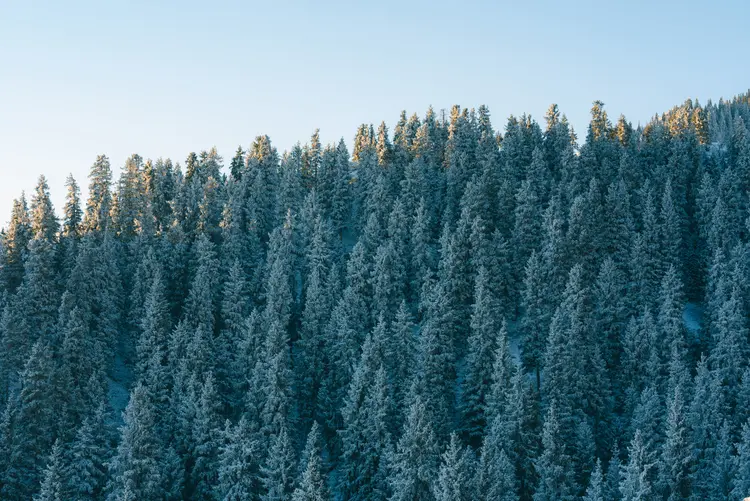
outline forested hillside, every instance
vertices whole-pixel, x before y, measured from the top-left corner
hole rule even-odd
[[[74,179],[68,179],[66,202],[58,219],[43,175],[31,196],[17,199],[2,238],[0,280],[0,498],[4,500],[382,500],[489,501],[618,500],[738,500],[750,494],[750,94],[704,106],[689,100],[636,129],[623,116],[613,122],[597,100],[585,138],[578,139],[557,106],[550,106],[542,125],[525,115],[493,129],[487,107],[400,117],[391,135],[385,126],[361,125],[352,144],[321,145],[317,135],[281,155],[263,135],[225,161],[215,150],[191,153],[183,164],[130,156],[115,182],[108,157],[99,155],[91,168],[85,202]]]

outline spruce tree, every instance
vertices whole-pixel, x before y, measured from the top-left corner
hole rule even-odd
[[[728,421],[725,420],[720,431],[719,438],[715,451],[715,457],[714,461],[711,465],[709,476],[711,479],[709,493],[710,499],[719,499],[726,500],[731,499],[731,493],[735,471],[735,446],[731,442],[731,428]]]
[[[716,448],[719,440],[725,409],[725,403],[721,389],[721,383],[717,371],[711,371],[707,361],[704,356],[698,364],[694,382],[693,400],[689,406],[687,420],[691,430],[691,439],[695,464],[692,474],[693,495],[705,498],[710,494],[712,483],[711,474],[712,466],[716,461]]]
[[[219,435],[221,431],[220,409],[221,404],[214,381],[213,375],[210,371],[206,376],[201,390],[200,399],[197,406],[195,419],[193,423],[192,436],[193,448],[192,455],[193,465],[191,473],[191,481],[192,495],[198,499],[211,499],[217,479],[217,470],[219,446]]]
[[[677,385],[669,403],[666,424],[666,435],[658,465],[658,480],[657,487],[668,500],[688,499],[690,495],[690,477],[692,457],[684,404],[682,394],[682,388]]]
[[[605,488],[606,498],[615,501],[619,501],[621,498],[620,487],[622,467],[619,447],[616,442],[611,452],[611,456],[607,468]]]
[[[53,379],[54,370],[51,346],[40,341],[35,344],[32,349],[21,374],[18,400],[9,402],[11,421],[11,435],[7,444],[8,464],[2,488],[2,497],[10,499],[30,499],[39,489],[47,456],[54,440],[55,410]]]
[[[34,501],[63,501],[63,488],[62,467],[63,457],[62,447],[57,440],[52,449],[46,469],[45,469],[40,491],[33,497]]]
[[[272,436],[266,459],[260,470],[263,488],[263,492],[260,497],[262,501],[275,501],[290,500],[293,492],[296,479],[296,460],[293,447],[286,426],[281,426],[277,434]]]
[[[407,384],[414,370],[417,357],[417,342],[411,313],[408,308],[406,301],[402,301],[395,319],[390,326],[389,338],[385,347],[386,358],[385,362],[392,385],[392,397],[395,409],[405,409],[404,405],[409,389]],[[400,420],[397,428],[400,428]]]
[[[622,471],[622,479],[620,483],[620,492],[623,501],[644,501],[652,499],[653,493],[651,482],[649,481],[650,471],[654,465],[649,461],[647,452],[643,442],[640,430],[637,430],[628,449],[628,453],[629,461]]]
[[[292,501],[325,501],[330,499],[327,484],[322,457],[322,437],[319,425],[315,421],[308,435],[307,442],[303,454],[303,458],[306,463],[300,465],[301,477],[296,488],[291,497]]]
[[[467,370],[461,393],[462,429],[467,438],[476,445],[480,443],[487,420],[485,415],[486,401],[486,393],[489,388],[492,379],[495,345],[495,340],[500,330],[495,314],[497,303],[489,286],[486,268],[480,268],[477,277],[475,291],[475,299],[471,320],[471,334],[468,341],[469,349],[466,362]]]
[[[562,438],[557,412],[557,402],[551,401],[544,420],[544,427],[542,437],[542,453],[534,464],[539,476],[539,483],[533,497],[534,501],[559,500],[570,500],[575,499],[578,488],[575,484],[574,473],[570,457],[567,453]]]
[[[255,498],[261,487],[258,465],[261,452],[257,441],[253,439],[252,429],[244,415],[237,424],[233,425],[227,420],[222,434],[223,438],[219,451],[217,470],[218,482],[215,490],[217,498],[227,501],[242,501]]]
[[[107,462],[111,456],[112,439],[112,432],[109,422],[110,417],[107,412],[104,404],[100,404],[94,412],[85,418],[70,448],[69,458],[64,471],[69,499],[77,501],[92,501],[100,498],[106,484],[107,474]]]
[[[521,326],[523,338],[522,353],[522,361],[525,369],[531,371],[536,375],[537,386],[539,389],[541,382],[541,373],[544,356],[544,351],[549,331],[550,313],[550,301],[544,281],[544,275],[543,264],[540,257],[536,252],[532,252],[526,265],[525,271],[524,288],[522,296],[522,306],[524,310],[524,314],[521,320]]]
[[[19,199],[14,200],[9,223],[2,238],[3,264],[2,272],[3,284],[9,293],[13,293],[20,284],[24,274],[24,263],[26,256],[28,244],[32,237],[31,223],[25,196],[22,194]]]
[[[235,260],[228,273],[228,278],[223,287],[220,309],[221,325],[216,345],[217,365],[217,381],[222,399],[227,402],[231,409],[237,409],[241,403],[243,386],[242,381],[248,374],[243,374],[240,348],[246,327],[247,318],[251,304],[248,292],[248,286],[245,273],[239,260]]]
[[[590,478],[589,484],[582,501],[604,501],[605,497],[605,488],[603,475],[602,473],[601,460],[597,458],[596,466]]]
[[[131,398],[124,415],[124,425],[121,431],[121,438],[115,457],[109,465],[108,499],[114,500],[121,499],[127,491],[134,499],[151,499],[155,498],[178,499],[180,492],[180,479],[173,477],[174,465],[170,464],[168,451],[166,446],[157,432],[154,410],[148,390],[144,385],[138,384],[131,393]]]
[[[409,409],[403,432],[390,462],[391,466],[391,472],[389,476],[392,492],[391,500],[431,501],[435,499],[433,491],[437,481],[440,460],[437,439],[429,419],[429,415],[421,396],[415,392],[410,399]]]
[[[387,479],[387,461],[392,448],[389,417],[392,412],[391,403],[385,369],[375,359],[374,346],[369,341],[363,349],[362,357],[352,379],[344,409],[342,411],[344,425],[340,432],[342,452],[340,460],[339,491],[344,498],[357,500],[374,499],[387,499],[388,490]]]
[[[452,312],[444,310],[446,298],[444,284],[440,281],[426,300],[424,317],[419,334],[418,363],[415,372],[414,385],[421,396],[421,400],[426,409],[434,431],[438,437],[447,437],[454,405],[455,360],[454,341],[450,322]]]
[[[470,453],[462,447],[458,437],[455,433],[451,435],[449,444],[442,456],[442,460],[434,490],[434,500],[439,501],[467,501],[475,498],[472,491],[472,466]]]
[[[99,155],[90,170],[89,177],[90,180],[88,189],[89,197],[87,201],[85,214],[83,224],[87,231],[102,232],[108,227],[110,219],[110,212],[112,201],[111,191],[110,193],[112,174],[109,159],[103,155]]]
[[[39,179],[33,196],[31,202],[30,212],[32,236],[36,239],[43,239],[49,242],[54,242],[56,238],[59,226],[50,197],[49,188],[46,178],[42,175]]]

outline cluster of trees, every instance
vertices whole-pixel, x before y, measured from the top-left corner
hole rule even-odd
[[[114,185],[108,157],[100,156],[91,168],[86,204],[71,177],[62,219],[56,217],[44,176],[29,201],[23,196],[14,202],[11,221],[2,234],[0,281],[0,498],[11,500],[420,500],[730,500],[750,495],[750,374],[748,332],[750,298],[750,94],[704,106],[690,100],[636,129],[622,117],[613,125],[600,102],[595,102],[583,146],[555,105],[550,107],[543,126],[526,116],[510,118],[501,135],[492,128],[488,109],[452,108],[448,114],[402,115],[391,136],[385,125],[359,127],[351,151],[343,141],[323,148],[316,132],[308,143],[280,156],[266,136],[258,137],[247,151],[239,148],[226,169],[216,150],[189,155],[184,166],[130,156]]]

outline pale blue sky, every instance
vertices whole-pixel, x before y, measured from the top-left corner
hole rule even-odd
[[[307,138],[319,126],[324,144],[343,136],[350,145],[358,123],[386,121],[391,129],[401,109],[423,115],[430,103],[438,110],[456,103],[468,107],[488,104],[496,128],[502,128],[509,114],[530,113],[540,121],[548,104],[556,101],[583,138],[592,100],[601,98],[613,119],[623,113],[635,124],[690,97],[702,100],[733,96],[750,88],[750,66],[748,62],[750,1],[549,1],[445,2],[441,1],[309,2],[171,2],[139,1],[45,2],[0,0],[0,225],[7,219],[12,198],[32,189],[40,172],[48,176],[57,210],[62,206],[65,176],[71,171],[85,189],[88,170],[98,153],[108,154],[117,173],[128,155],[136,152],[146,158],[169,157],[182,163],[189,152],[216,146],[227,161],[240,143],[246,148],[258,134],[268,134],[280,152]]]

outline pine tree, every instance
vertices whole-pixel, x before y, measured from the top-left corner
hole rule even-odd
[[[239,146],[230,164],[230,174],[233,180],[237,181],[241,180],[245,165],[244,158],[245,153],[241,146]]]
[[[486,499],[490,499],[502,501],[516,501],[520,499],[518,495],[518,484],[514,466],[504,449],[500,449],[496,457],[491,457],[483,451],[481,456],[479,468],[481,481],[479,486],[481,493]]]
[[[677,349],[679,353],[683,353],[687,348],[687,340],[682,316],[683,306],[683,291],[681,282],[674,266],[670,266],[663,278],[659,295],[659,307],[657,319],[657,327],[660,333],[662,360],[666,362],[673,348]]]
[[[608,369],[620,368],[620,361],[621,339],[625,326],[628,312],[626,290],[626,280],[613,259],[607,258],[603,262],[596,280],[593,293],[594,306],[593,311],[593,327],[601,339],[601,343],[604,359]]]
[[[58,311],[59,292],[54,264],[54,248],[50,242],[41,238],[32,240],[29,244],[28,256],[26,260],[23,279],[15,295],[11,299],[7,309],[8,316],[4,320],[4,343],[6,351],[3,356],[5,370],[10,372],[9,377],[15,371],[19,371],[33,344],[38,340],[48,343],[53,341]]]
[[[344,425],[340,432],[342,451],[340,460],[339,491],[344,498],[357,500],[374,499],[386,499],[388,491],[387,478],[388,473],[387,466],[388,457],[391,451],[391,438],[389,418],[392,411],[385,370],[376,360],[375,348],[372,341],[368,340],[349,389],[349,394],[342,412]]]
[[[375,257],[372,272],[373,294],[373,314],[382,315],[390,321],[395,317],[399,305],[406,295],[403,287],[405,272],[400,264],[393,241],[378,247]]]
[[[11,435],[8,450],[9,458],[2,488],[2,497],[10,499],[29,499],[38,489],[45,465],[46,457],[54,440],[55,408],[53,398],[55,389],[51,381],[54,371],[51,348],[48,344],[37,342],[32,349],[21,374],[20,389],[17,401],[11,401],[8,405],[12,407]]]
[[[91,168],[89,175],[89,197],[87,202],[83,225],[87,231],[102,232],[108,227],[110,219],[110,210],[112,202],[112,197],[110,192],[112,175],[109,159],[103,155],[99,155]]]
[[[657,215],[653,200],[652,189],[644,187],[646,191],[644,205],[642,209],[643,227],[642,232],[639,236],[642,240],[641,246],[634,245],[631,257],[631,273],[642,277],[640,286],[641,290],[642,305],[651,304],[656,298],[660,281],[664,275],[664,267],[661,259],[660,238],[660,233]],[[640,247],[641,253],[634,252]]]
[[[533,497],[534,501],[559,500],[573,500],[579,487],[575,485],[574,473],[572,469],[571,458],[566,452],[565,447],[561,439],[561,432],[557,414],[557,403],[552,400],[545,417],[542,438],[542,453],[535,464],[539,477],[539,483]]]
[[[601,464],[601,460],[597,458],[596,466],[591,476],[589,484],[587,488],[585,496],[583,497],[583,501],[604,501],[605,497],[605,488]]]
[[[732,499],[731,494],[735,469],[735,461],[736,457],[734,453],[735,447],[731,442],[729,422],[725,420],[722,426],[719,436],[719,440],[716,446],[714,462],[711,465],[709,476],[711,480],[710,484],[709,495],[709,499],[716,499],[727,500]]]
[[[213,375],[210,371],[206,376],[201,391],[200,399],[197,406],[195,419],[193,423],[192,435],[193,449],[192,453],[193,465],[191,473],[191,479],[192,495],[198,499],[212,499],[212,495],[217,479],[217,472],[219,441],[219,434],[221,430],[221,422],[219,413],[221,405],[214,381]]]
[[[414,393],[411,398],[409,409],[403,432],[396,449],[390,462],[391,468],[389,479],[393,493],[390,500],[430,501],[434,500],[433,489],[437,481],[440,460],[437,439],[430,423],[427,410],[419,394]]]
[[[344,230],[351,227],[352,213],[352,196],[351,192],[352,176],[348,150],[342,138],[335,149],[335,167],[333,193],[331,213],[334,229],[338,234],[342,239]]]
[[[705,498],[710,494],[712,482],[711,475],[712,466],[716,461],[716,449],[725,411],[725,405],[718,372],[709,370],[708,362],[704,357],[699,361],[693,387],[693,399],[688,410],[687,421],[691,429],[691,440],[695,465],[692,473],[693,495]]]
[[[134,499],[152,499],[156,498],[177,499],[181,488],[178,479],[173,477],[173,465],[170,464],[168,451],[158,434],[155,426],[156,418],[148,389],[139,383],[134,389],[124,415],[124,424],[121,438],[115,458],[109,465],[108,499],[115,500],[123,498],[127,491]]]
[[[354,370],[354,362],[357,358],[360,345],[360,332],[355,328],[357,324],[348,312],[352,289],[347,287],[331,314],[327,329],[332,335],[328,357],[318,399],[318,413],[323,419],[323,423],[328,432],[340,429],[342,425],[341,411],[349,383]]]
[[[527,262],[532,252],[539,244],[541,213],[539,195],[532,180],[524,180],[515,195],[516,203],[513,233],[512,232],[511,245],[514,250],[514,277],[521,277],[522,269]]]
[[[293,492],[296,478],[296,460],[292,443],[285,426],[282,426],[277,434],[272,436],[265,463],[261,468],[262,482],[264,490],[261,496],[261,501],[273,501],[290,500]]]
[[[403,409],[409,389],[407,383],[414,369],[417,358],[417,342],[411,313],[408,308],[406,301],[402,301],[395,319],[391,324],[388,342],[385,347],[386,356],[385,362],[392,385],[392,398],[395,409]],[[400,428],[400,420],[396,428]]]
[[[165,286],[161,272],[157,269],[153,277],[144,306],[144,314],[141,320],[141,334],[136,347],[138,359],[136,365],[136,376],[145,377],[154,352],[159,352],[163,358],[166,352],[171,321],[166,296]]]
[[[62,471],[63,454],[61,445],[56,441],[52,449],[46,469],[45,469],[40,491],[34,495],[34,501],[63,501],[63,486]]]
[[[321,145],[319,135],[319,129],[316,129],[311,136],[309,144],[305,146],[304,153],[304,157],[303,180],[306,187],[318,186],[319,182],[318,180],[321,176]]]
[[[662,247],[662,252],[665,265],[670,266],[674,266],[676,270],[682,270],[681,266],[684,261],[683,244],[683,225],[682,218],[680,214],[680,208],[675,200],[671,180],[667,180],[661,202],[661,211],[660,215]],[[682,276],[679,272],[677,276]]]
[[[143,221],[145,206],[145,187],[143,183],[143,160],[139,155],[135,154],[127,159],[118,183],[116,201],[112,208],[113,219],[119,235],[124,240],[132,239],[136,234],[139,221]]]
[[[299,213],[304,197],[304,188],[305,178],[304,154],[300,145],[295,145],[289,153],[285,153],[281,161],[278,198],[278,206],[280,211],[285,212],[288,210],[296,214]]]
[[[33,196],[31,202],[31,230],[34,239],[43,239],[49,242],[54,242],[56,238],[59,227],[52,203],[50,197],[49,188],[46,178],[42,175],[39,179]]]
[[[10,293],[14,292],[21,282],[24,274],[24,264],[28,244],[32,237],[31,224],[25,197],[23,193],[19,199],[14,200],[10,220],[2,239],[3,260],[2,277],[6,290]]]
[[[257,440],[253,440],[251,427],[244,415],[237,424],[233,426],[227,420],[223,433],[223,442],[219,450],[217,473],[218,477],[218,483],[216,489],[216,497],[225,501],[243,501],[249,499],[255,499],[261,488],[258,467],[259,457],[262,453],[259,449]]]
[[[631,198],[625,180],[621,177],[610,185],[605,198],[604,211],[608,223],[604,228],[606,235],[604,239],[606,249],[618,268],[622,270],[626,269],[630,244],[633,238],[634,224],[632,213]]]
[[[576,413],[587,412],[596,415],[602,411],[604,395],[606,384],[602,384],[604,373],[597,378],[596,346],[590,341],[588,313],[588,294],[582,283],[582,268],[576,265],[570,272],[562,301],[556,311],[551,322],[548,341],[544,356],[545,380],[543,395],[545,402],[557,401],[558,418],[569,437],[563,442],[572,445],[571,432],[576,428],[575,420],[582,417]]]
[[[442,456],[442,460],[437,479],[434,488],[434,499],[437,501],[467,501],[475,498],[472,491],[472,471],[471,457],[469,452],[461,446],[458,436],[455,433],[451,435],[449,444]]]
[[[623,469],[622,474],[622,479],[620,483],[620,491],[623,501],[644,501],[652,499],[653,492],[651,484],[649,480],[651,467],[652,468],[654,464],[649,462],[647,452],[643,442],[640,430],[637,430],[628,449],[629,462]]]
[[[541,381],[541,372],[547,336],[549,332],[550,312],[550,301],[544,281],[543,265],[540,256],[533,251],[526,265],[522,303],[524,314],[521,320],[521,326],[523,338],[522,360],[525,369],[533,371],[536,376],[538,389]]]
[[[426,408],[435,433],[439,437],[447,437],[453,411],[455,371],[455,354],[450,321],[452,312],[446,312],[444,307],[446,303],[444,284],[440,281],[426,299],[424,318],[420,329],[418,362],[414,383]]]
[[[80,188],[71,174],[66,179],[66,183],[67,190],[63,212],[62,230],[60,234],[60,247],[58,256],[61,263],[61,282],[67,281],[67,275],[72,269],[75,263],[75,258],[77,250],[78,242],[82,234],[82,228],[83,212],[81,208],[80,195]]]
[[[240,349],[251,304],[246,277],[240,261],[235,260],[228,272],[228,280],[224,283],[220,311],[221,326],[216,345],[216,351],[218,362],[216,366],[219,393],[232,409],[236,409],[240,406],[243,388],[242,383],[247,374],[243,374]]]
[[[669,404],[666,426],[666,437],[661,453],[661,457],[658,463],[658,488],[668,500],[688,499],[690,495],[690,476],[692,457],[681,387],[677,386]]]
[[[486,393],[490,386],[492,378],[495,347],[495,340],[500,330],[495,314],[497,303],[489,287],[487,269],[480,268],[477,275],[475,294],[476,299],[473,308],[471,323],[471,335],[468,342],[469,346],[469,352],[467,356],[467,371],[461,393],[462,428],[464,433],[473,444],[478,445],[483,435],[487,420],[485,415],[486,401]],[[507,327],[503,326],[507,332]]]
[[[656,464],[658,452],[662,445],[664,440],[663,431],[664,413],[662,398],[655,385],[651,384],[642,391],[638,402],[634,409],[631,420],[628,437],[632,439],[636,433],[640,434],[644,453],[650,463]]]
[[[111,453],[111,432],[108,422],[109,417],[102,403],[94,413],[85,418],[70,448],[70,452],[64,473],[66,480],[68,496],[73,501],[92,501],[100,498],[106,484],[107,472],[107,462]]]
[[[303,457],[307,463],[300,465],[301,477],[298,486],[293,493],[292,497],[292,501],[324,501],[330,498],[329,494],[321,455],[322,451],[322,437],[319,425],[315,421],[308,435],[307,443],[303,452]]]
[[[722,385],[725,389],[725,393],[732,404],[746,364],[748,350],[747,349],[748,331],[744,313],[739,298],[739,292],[735,286],[730,295],[718,309],[713,335],[715,344],[711,352],[709,359],[711,367],[718,372]]]
[[[416,300],[417,294],[423,289],[424,284],[431,272],[436,269],[434,252],[432,244],[431,231],[431,222],[427,210],[424,197],[422,198],[415,212],[413,225],[411,229],[410,242],[411,261],[410,266],[412,275],[410,282],[411,291]]]
[[[620,486],[622,468],[619,447],[615,442],[607,469],[605,491],[606,495],[606,499],[610,499],[613,501],[618,501],[621,499]]]
[[[302,315],[301,338],[297,345],[301,352],[299,365],[300,381],[300,394],[304,407],[302,415],[309,418],[315,409],[317,396],[320,388],[327,343],[325,331],[330,315],[332,296],[329,291],[336,284],[329,284],[329,270],[324,266],[317,265],[312,267],[307,282],[307,288],[305,294],[305,305]]]

